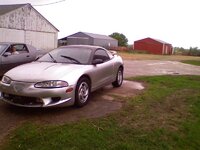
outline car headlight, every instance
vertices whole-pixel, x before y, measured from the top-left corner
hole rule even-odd
[[[39,82],[34,85],[36,88],[58,88],[67,87],[68,85],[68,83],[64,81],[58,80],[52,80],[50,81],[45,81]]]
[[[3,76],[2,79],[2,83],[9,84],[10,84],[12,80],[10,80],[12,79],[7,76]]]

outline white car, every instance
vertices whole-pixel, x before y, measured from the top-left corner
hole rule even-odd
[[[10,104],[18,106],[29,107],[45,107],[61,105],[64,106],[75,105],[80,107],[85,105],[89,101],[90,93],[106,85],[111,84],[115,87],[120,87],[123,81],[123,73],[124,67],[122,58],[115,53],[113,53],[101,47],[96,46],[80,45],[73,45],[71,46],[66,46],[60,47],[48,53],[36,61],[31,63],[25,64],[14,68],[5,73],[0,84],[0,96],[2,100]]]

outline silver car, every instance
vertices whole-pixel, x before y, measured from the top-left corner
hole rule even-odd
[[[22,43],[3,42],[2,42],[0,42],[0,76],[1,76],[6,72],[12,68],[13,68],[19,65],[26,63],[28,63],[35,60],[37,56],[39,56],[40,55],[38,50],[36,50],[36,48],[30,45]],[[13,48],[16,51],[14,52],[13,53]]]
[[[115,53],[113,53],[101,47],[96,46],[78,45],[73,45],[71,46],[66,46],[60,47],[48,53],[36,61],[31,63],[25,64],[12,69],[5,74],[2,79],[0,83],[0,96],[2,100],[6,102],[17,106],[32,107],[48,107],[57,105],[62,106],[77,105],[75,106],[81,107],[85,105],[88,101],[90,97],[90,93],[106,85],[111,84],[115,87],[120,87],[123,81],[123,73],[124,67],[122,58]]]

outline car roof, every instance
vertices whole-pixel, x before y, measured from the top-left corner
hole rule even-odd
[[[106,49],[104,48],[99,46],[87,45],[68,45],[66,46],[60,46],[63,48],[87,48],[92,50],[93,51],[97,49]]]
[[[22,43],[10,42],[0,42],[0,44],[5,44],[9,45],[14,44],[24,44],[26,43]]]

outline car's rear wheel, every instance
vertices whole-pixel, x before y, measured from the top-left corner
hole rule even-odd
[[[75,105],[79,107],[81,107],[87,104],[90,96],[90,82],[88,78],[84,77],[83,77],[80,79],[79,80],[76,87],[75,98]]]
[[[116,77],[116,80],[112,83],[113,87],[120,87],[122,85],[123,79],[123,69],[121,66],[118,70]]]

